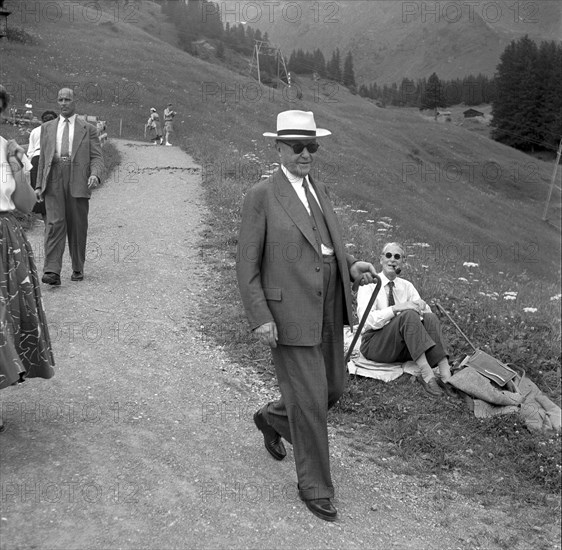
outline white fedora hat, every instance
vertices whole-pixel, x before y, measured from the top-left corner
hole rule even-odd
[[[279,113],[277,117],[277,132],[264,132],[263,136],[268,137],[272,137],[280,139],[312,139],[332,135],[329,130],[316,127],[313,112],[309,111],[291,110]]]

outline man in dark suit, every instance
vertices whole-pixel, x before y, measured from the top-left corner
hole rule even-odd
[[[313,181],[309,174],[318,143],[316,139],[332,133],[316,127],[312,112],[284,111],[277,116],[277,132],[263,135],[275,138],[281,166],[268,180],[257,184],[248,191],[244,202],[238,247],[237,272],[240,293],[252,330],[262,342],[271,348],[281,395],[278,401],[269,403],[254,414],[254,422],[263,435],[266,448],[275,459],[281,460],[287,455],[281,437],[293,444],[300,496],[312,513],[323,520],[334,521],[338,514],[331,501],[334,494],[330,471],[327,424],[327,410],[337,402],[344,390],[345,374],[343,343],[343,325],[352,321],[350,278],[370,283],[376,273],[374,266],[346,254],[338,222],[324,184]]]
[[[77,117],[73,89],[63,88],[58,92],[58,102],[60,109],[60,117],[43,125],[41,134],[40,152],[36,192],[38,200],[44,200],[47,213],[45,236],[45,256],[43,282],[52,285],[61,285],[60,275],[67,236],[72,265],[71,281],[81,281],[84,277],[84,268],[88,223],[89,200],[91,195],[91,190],[99,184],[104,168],[103,158],[96,128]]]

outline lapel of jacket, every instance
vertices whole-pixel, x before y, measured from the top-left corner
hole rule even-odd
[[[72,150],[71,157],[71,161],[74,161],[75,156],[81,142],[86,132],[86,125],[76,116],[75,123]]]
[[[46,163],[45,161],[45,166],[50,166],[55,155],[56,149],[56,144],[57,132],[60,116],[51,122],[50,122],[41,130],[43,136],[43,131],[46,130],[46,134],[45,139],[41,138],[41,153],[45,155]],[[44,143],[47,146],[43,147]]]
[[[310,243],[316,250],[317,245],[313,228],[310,220],[310,216],[294,189],[280,168],[273,175],[274,192],[277,199],[288,215]]]

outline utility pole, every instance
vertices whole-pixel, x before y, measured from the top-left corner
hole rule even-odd
[[[561,138],[559,145],[556,158],[552,176],[548,195],[543,214],[542,220],[545,221],[547,220],[547,215],[548,209],[552,194],[555,182],[558,167],[562,153],[562,140]]]
[[[261,84],[261,78],[259,62],[259,57],[262,47],[269,45],[261,40],[253,40],[255,41],[253,52],[250,69],[250,75],[252,75],[254,66],[254,58],[256,63],[257,71],[257,78],[259,83]]]
[[[255,43],[250,67],[250,75],[253,75],[254,66],[254,62],[257,69],[257,80],[261,85],[261,78],[259,60],[260,52],[262,55],[275,56],[277,61],[277,74],[278,80],[283,81],[283,77],[288,85],[289,84],[287,66],[281,51],[279,47],[264,41],[258,40],[254,40]]]

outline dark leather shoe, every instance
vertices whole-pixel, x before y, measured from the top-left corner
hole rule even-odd
[[[277,460],[283,460],[286,455],[286,450],[279,434],[268,423],[261,412],[262,411],[257,411],[253,418],[257,428],[262,432],[264,439],[264,444],[267,451]]]
[[[337,511],[331,502],[329,498],[321,498],[319,499],[304,500],[307,507],[315,516],[323,520],[332,522],[336,520],[337,516]]]
[[[50,272],[45,272],[42,278],[42,282],[50,285],[59,286],[61,285],[61,282],[59,274]]]
[[[79,271],[73,271],[72,275],[71,276],[71,281],[82,281],[84,278],[83,272]]]
[[[443,397],[443,392],[439,386],[435,377],[432,377],[428,382],[424,381],[420,375],[419,380],[423,387],[426,392],[433,397]]]

